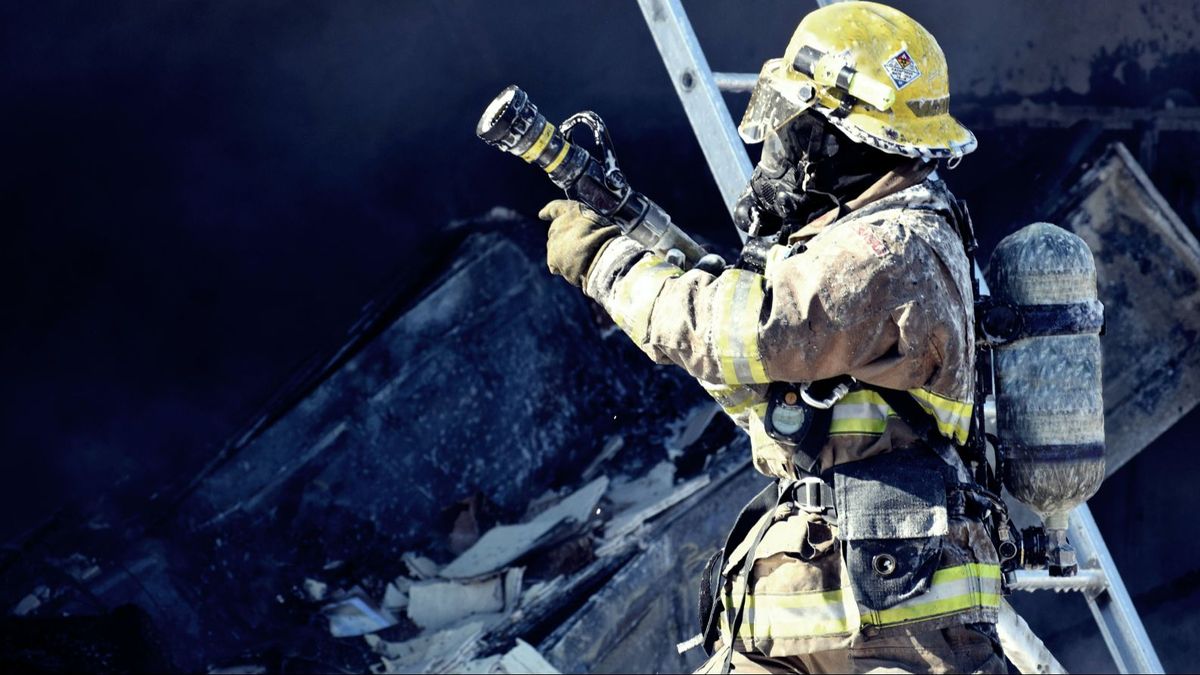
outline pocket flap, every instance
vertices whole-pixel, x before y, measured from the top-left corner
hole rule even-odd
[[[948,520],[946,502],[945,466],[939,459],[923,449],[905,449],[835,467],[834,489],[838,513],[840,538],[845,541],[868,539],[909,539],[944,535],[948,533]]]

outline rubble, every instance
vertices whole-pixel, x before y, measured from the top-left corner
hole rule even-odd
[[[38,596],[48,594],[48,590],[44,586],[37,589],[44,592],[40,594],[36,591],[27,595],[13,608],[12,613],[17,616],[25,616],[37,608],[42,605],[42,598]]]
[[[537,645],[542,655],[564,672],[692,672],[704,659],[699,649],[678,655],[672,645],[699,632],[696,595],[703,567],[714,550],[720,546],[739,508],[757,493],[768,481],[748,465],[748,448],[740,442],[723,453],[722,461],[706,484],[659,515],[648,528],[632,538],[639,543],[639,550],[600,588],[588,595],[586,601]]]
[[[498,526],[488,531],[470,548],[440,571],[440,576],[449,579],[467,579],[479,577],[498,570],[522,556],[556,541],[560,541],[571,532],[579,530],[587,523],[608,486],[608,478],[603,476],[596,479],[566,499],[542,513],[530,522],[516,525]]]
[[[339,638],[360,636],[380,631],[396,624],[398,620],[388,610],[375,607],[360,589],[356,589],[346,597],[322,608],[322,613],[328,618],[330,631],[333,636]]]
[[[679,485],[674,485],[675,466],[670,462],[664,461],[654,467],[644,476],[634,479],[626,479],[615,484],[611,497],[618,513],[607,526],[605,532],[605,542],[610,545],[629,535],[655,516],[688,497],[709,483],[709,476],[703,475]]]
[[[448,540],[448,548],[452,553],[460,554],[476,543],[480,536],[478,519],[476,513],[478,498],[473,497],[459,502],[460,509],[454,521]]]
[[[470,615],[496,613],[515,608],[519,601],[523,568],[515,567],[484,578],[467,581],[426,580],[413,583],[408,594],[407,615],[417,626],[427,629],[437,629],[454,623]]]
[[[416,579],[428,579],[436,577],[438,574],[439,568],[438,564],[426,557],[412,552],[406,552],[401,557],[410,574]]]
[[[328,585],[315,579],[306,578],[303,583],[303,589],[307,597],[310,601],[317,602],[323,601],[326,597],[328,592]]]
[[[483,659],[477,659],[466,664],[461,672],[465,673],[496,674],[508,673],[513,674],[556,674],[561,672],[551,664],[534,648],[523,640],[517,639],[514,647],[506,653],[494,655]]]
[[[443,277],[419,298],[398,304],[376,303],[340,349],[306,373],[206,468],[163,503],[156,527],[105,519],[106,527],[64,526],[26,544],[24,562],[7,565],[4,588],[24,590],[1,599],[31,616],[95,613],[97,607],[136,604],[163,639],[175,668],[197,673],[214,668],[280,667],[281,659],[298,659],[316,671],[439,672],[474,668],[494,673],[550,668],[532,657],[536,645],[639,552],[676,514],[689,508],[711,482],[707,473],[682,476],[672,468],[664,443],[705,394],[681,374],[654,366],[619,333],[603,339],[584,298],[552,276],[521,239],[493,233],[469,236]],[[38,556],[56,563],[78,587],[45,578]],[[195,597],[223,597],[227,602],[194,602]]]
[[[601,450],[591,461],[582,473],[583,480],[589,481],[595,478],[603,466],[624,448],[624,440],[622,436],[618,435],[614,435],[607,440]]]
[[[464,666],[478,654],[479,640],[484,633],[485,625],[484,621],[471,621],[408,641],[396,643],[384,641],[376,637],[368,636],[368,643],[382,658],[381,662],[371,668],[372,672],[381,675],[387,673],[444,673],[461,672]]]
[[[397,577],[397,579],[387,584],[381,606],[386,609],[394,611],[404,609],[407,607],[409,600],[409,591],[412,585],[412,581],[404,577]]]

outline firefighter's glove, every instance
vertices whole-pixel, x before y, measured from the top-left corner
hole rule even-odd
[[[592,264],[606,244],[620,234],[618,227],[609,220],[575,201],[567,200],[555,200],[546,205],[539,213],[539,219],[550,221],[547,245],[547,264],[550,271],[561,276],[574,286],[581,287]]]

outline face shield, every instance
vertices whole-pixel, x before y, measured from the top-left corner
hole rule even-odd
[[[789,69],[783,59],[773,59],[765,63],[750,99],[748,107],[738,128],[739,135],[748,144],[762,143],[771,131],[780,129],[798,115],[809,109],[816,101],[816,90],[812,81],[804,76]]]

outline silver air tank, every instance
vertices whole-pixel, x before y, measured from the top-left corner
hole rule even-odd
[[[1003,239],[993,253],[987,274],[991,293],[990,309],[984,314],[983,329],[993,346],[998,439],[1004,458],[1002,477],[1006,488],[1018,500],[1034,509],[1046,525],[1047,564],[1052,575],[1064,576],[1076,573],[1075,552],[1067,541],[1066,533],[1069,511],[1095,494],[1105,476],[1103,404],[1099,337],[1103,327],[1103,307],[1097,297],[1095,262],[1085,242],[1074,234],[1049,223],[1034,223]]]

